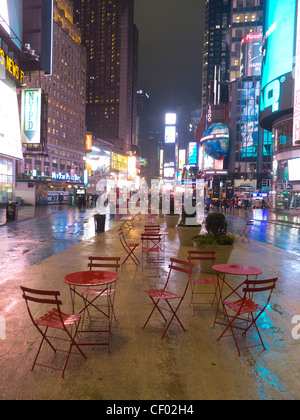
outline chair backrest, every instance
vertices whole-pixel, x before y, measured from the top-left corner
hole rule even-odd
[[[243,285],[244,299],[245,300],[248,298],[252,299],[255,294],[264,292],[268,292],[266,296],[266,302],[264,308],[265,309],[269,302],[276,285],[278,278],[270,278],[272,279],[258,280],[246,280]]]
[[[246,293],[258,293],[262,292],[267,291],[273,292],[276,286],[276,282],[278,281],[278,278],[271,278],[273,279],[257,280],[247,280],[245,281],[243,287],[244,285],[243,292]]]
[[[204,265],[205,263],[205,268],[212,271],[212,272],[214,276],[214,272],[212,270],[213,265],[215,264],[216,256],[216,252],[214,251],[188,251],[188,260],[189,262],[196,261],[200,262],[200,271],[205,271],[203,264]],[[201,267],[201,262],[203,262],[202,266]]]
[[[251,229],[252,228],[254,224],[254,220],[248,220],[246,223],[246,228],[250,228]]]
[[[146,232],[151,231],[155,231],[159,232],[160,230],[160,225],[145,225],[144,227],[144,231]]]
[[[59,298],[61,293],[58,291],[41,290],[28,288],[21,286],[20,287],[22,291],[22,296],[25,300],[29,315],[33,323],[36,324],[35,319],[33,315],[31,307],[31,303],[34,303],[42,305],[48,305],[55,306],[58,312],[59,319],[63,324],[60,307],[62,305],[62,301]],[[36,318],[36,313],[35,316]]]
[[[143,244],[147,243],[147,247],[149,247],[149,241],[151,245],[152,243],[152,248],[155,248],[155,246],[160,244],[161,243],[163,238],[162,237],[159,233],[153,232],[147,232],[141,234],[141,240]]]
[[[188,251],[188,258],[189,262],[196,261],[211,261],[213,265],[214,261],[215,263],[216,255],[215,257],[216,252],[214,251]]]
[[[119,228],[118,231],[120,241],[123,247],[127,245],[126,239],[125,238],[124,233],[122,228]]]
[[[120,257],[99,257],[91,256],[87,258],[89,259],[88,266],[90,270],[94,269],[103,268],[114,268],[117,273],[120,266]]]
[[[175,271],[186,274],[187,275],[187,279],[184,290],[183,295],[184,296],[185,295],[188,288],[189,282],[193,272],[194,264],[183,260],[172,258],[170,260],[169,271],[166,283],[165,284],[164,288],[165,290],[168,286],[171,276],[173,273],[173,271]]]

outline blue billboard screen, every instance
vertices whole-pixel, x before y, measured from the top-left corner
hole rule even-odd
[[[294,58],[295,40],[296,12],[296,8],[297,0],[265,0],[264,21],[263,61],[262,72],[262,92],[260,102],[260,125],[270,131],[272,130],[272,122],[283,114],[289,112],[293,107],[293,79],[292,75]]]

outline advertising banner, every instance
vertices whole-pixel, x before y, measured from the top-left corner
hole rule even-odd
[[[273,121],[285,113],[290,112],[294,106],[293,99],[293,90],[294,84],[292,72],[294,65],[294,52],[296,9],[297,0],[266,0],[264,4],[264,28],[263,51],[262,80],[260,104],[260,125],[271,132]]]
[[[29,144],[39,144],[41,140],[41,89],[26,89],[22,91],[22,112],[21,125],[22,143]]]
[[[0,14],[1,18],[0,21],[0,25],[7,33],[12,40],[17,46],[20,50],[22,47],[21,43],[22,37],[22,0],[0,0]]]
[[[262,46],[263,32],[256,32],[254,33],[250,33],[246,35],[242,38],[241,47],[241,78],[248,77],[261,77],[262,57]]]

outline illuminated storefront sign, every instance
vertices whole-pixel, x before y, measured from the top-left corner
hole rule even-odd
[[[22,91],[22,114],[21,125],[22,143],[40,144],[41,135],[41,89],[26,89]]]
[[[117,154],[113,152],[111,154],[111,170],[114,171],[114,170],[118,171],[127,172],[128,164],[128,158],[122,155]]]
[[[75,174],[72,175],[67,173],[67,174],[58,173],[54,172],[52,172],[52,176],[51,174],[52,179],[56,180],[67,181],[72,181],[81,182],[82,178],[82,177]]]
[[[24,84],[25,80],[25,75],[24,73],[14,61],[7,55],[6,55],[4,51],[0,48],[0,78],[5,79],[4,74],[5,76],[4,68],[8,74],[21,84]]]

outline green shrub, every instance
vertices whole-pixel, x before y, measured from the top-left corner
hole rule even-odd
[[[207,232],[208,233],[213,235],[216,237],[227,233],[228,222],[227,222],[225,217],[224,214],[220,213],[211,213],[206,217],[205,224]]]
[[[225,217],[223,213],[210,213],[207,217],[205,223],[207,233],[198,235],[191,239],[199,246],[210,245],[210,246],[223,245],[233,245],[236,240],[236,236],[227,232],[228,224]]]

